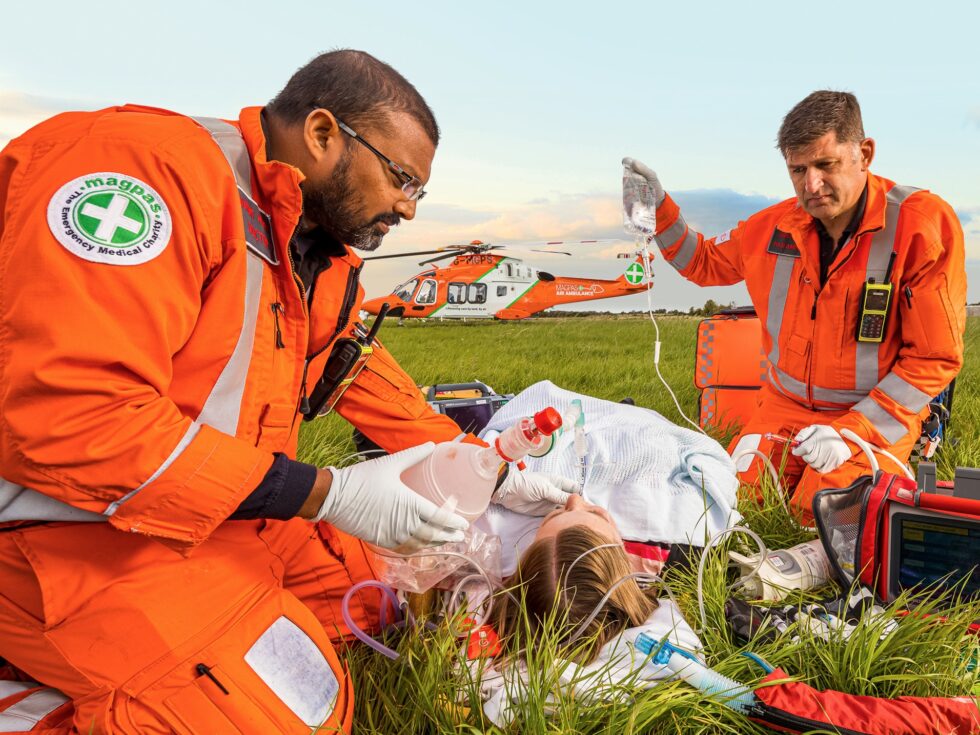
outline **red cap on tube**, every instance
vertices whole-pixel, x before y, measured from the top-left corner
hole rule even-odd
[[[550,436],[555,431],[562,426],[562,421],[561,416],[557,410],[552,407],[548,407],[534,414],[533,419],[536,426],[541,433],[546,436]]]

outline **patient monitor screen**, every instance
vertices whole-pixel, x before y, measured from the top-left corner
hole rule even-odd
[[[980,597],[980,522],[963,518],[945,518],[911,512],[896,512],[892,518],[889,570],[889,597],[893,598],[904,589],[932,584],[941,581],[944,586],[951,586],[966,577],[962,593],[968,596]]]

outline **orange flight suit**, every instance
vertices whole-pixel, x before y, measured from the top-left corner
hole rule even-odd
[[[657,242],[665,257],[685,278],[700,285],[729,285],[744,280],[763,329],[763,345],[769,361],[767,385],[760,391],[758,409],[729,449],[736,455],[748,447],[780,460],[785,445],[770,442],[758,436],[768,431],[792,436],[796,430],[813,423],[828,424],[839,431],[845,428],[905,461],[921,430],[929,401],[950,383],[962,366],[966,294],[963,231],[951,207],[938,196],[868,174],[866,210],[856,233],[836,254],[824,286],[820,285],[819,239],[814,220],[792,198],[761,211],[722,235],[709,239],[688,227],[676,203],[668,196],[657,211]],[[870,469],[860,450],[837,471],[820,476],[791,455],[785,479],[797,483],[792,505],[809,519],[813,493],[822,487],[843,487]],[[894,284],[882,343],[857,342],[857,331],[863,286],[870,278],[882,284],[887,278]],[[756,483],[761,462],[746,458],[739,466],[742,481]]]
[[[362,543],[322,523],[317,529],[303,520],[226,521],[263,478],[277,451],[295,457],[302,398],[322,371],[334,339],[352,333],[363,291],[357,281],[362,261],[348,249],[318,276],[311,301],[293,271],[288,245],[302,214],[301,172],[267,158],[259,108],[246,108],[224,134],[238,141],[240,156],[229,160],[209,131],[190,118],[152,108],[129,106],[55,116],[9,144],[0,154],[0,656],[37,681],[57,688],[75,700],[74,728],[83,733],[307,733],[317,724],[349,730],[353,703],[350,681],[332,646],[350,634],[339,613],[339,600],[353,582],[376,576]],[[337,410],[387,451],[456,438],[460,430],[449,418],[432,413],[411,380],[382,347],[340,402]],[[357,599],[350,612],[363,628],[377,624],[377,599]]]

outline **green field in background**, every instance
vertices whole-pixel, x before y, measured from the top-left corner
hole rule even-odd
[[[518,322],[480,321],[407,321],[400,327],[393,321],[383,327],[380,338],[419,385],[482,380],[500,393],[516,393],[537,381],[546,379],[572,391],[616,401],[630,396],[640,405],[656,410],[677,423],[684,423],[662,383],[658,380],[653,363],[655,331],[649,318],[613,316],[535,319]],[[977,399],[979,367],[976,362],[980,340],[980,318],[967,319],[966,364],[956,384],[950,437],[939,456],[940,476],[951,477],[954,466],[980,466],[980,403]],[[693,383],[696,332],[699,317],[659,317],[661,346],[660,371],[674,391],[685,413],[696,422],[698,393]],[[340,462],[354,451],[348,422],[334,415],[302,427],[300,457],[320,465]]]

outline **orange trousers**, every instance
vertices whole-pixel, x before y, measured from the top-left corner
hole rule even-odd
[[[349,731],[354,704],[350,679],[333,646],[351,636],[340,612],[340,600],[353,583],[376,576],[372,560],[363,543],[322,523],[318,528],[296,518],[290,521],[232,521],[222,524],[209,539],[184,556],[145,536],[121,533],[104,524],[51,523],[0,532],[0,655],[34,680],[59,690],[73,700],[71,727],[34,731],[91,734],[311,733]],[[369,592],[351,599],[350,612],[356,623],[368,631],[378,626],[378,596]]]
[[[856,450],[851,459],[835,470],[824,474],[816,472],[801,459],[791,454],[789,445],[765,439],[763,434],[771,433],[792,439],[798,431],[812,424],[830,424],[847,411],[819,411],[806,408],[780,394],[766,384],[759,391],[757,408],[740,433],[730,444],[729,452],[736,460],[736,466],[741,483],[758,488],[761,475],[768,473],[764,463],[754,454],[739,456],[746,450],[754,449],[767,456],[781,475],[781,485],[791,493],[790,507],[806,525],[813,524],[812,507],[813,496],[821,489],[847,487],[863,475],[871,475],[871,466],[863,451],[848,443]],[[908,434],[893,445],[881,447],[903,462],[907,462],[920,432]],[[899,467],[886,457],[876,455],[880,468],[888,472],[901,473]]]

